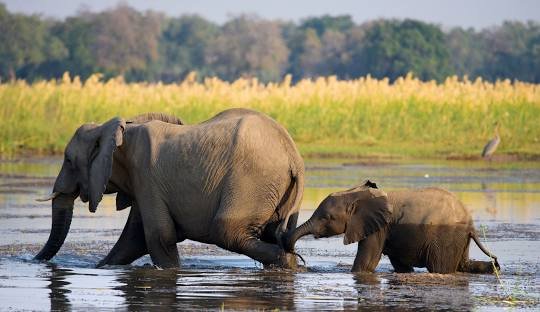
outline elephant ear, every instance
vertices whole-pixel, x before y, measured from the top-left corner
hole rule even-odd
[[[385,227],[390,221],[392,212],[388,200],[387,195],[382,191],[368,187],[367,190],[361,191],[357,194],[353,195],[358,198],[352,202],[349,209],[350,216],[346,227],[344,239],[344,244],[349,244],[360,241]]]
[[[89,174],[89,208],[90,212],[95,212],[98,205],[101,200],[108,181],[112,173],[113,153],[117,146],[121,146],[123,141],[123,132],[125,128],[125,121],[120,118],[114,118],[99,127],[96,150],[95,152],[96,156],[91,160]]]

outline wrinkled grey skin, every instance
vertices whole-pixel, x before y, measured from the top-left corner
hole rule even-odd
[[[387,194],[375,188],[375,184],[368,181],[366,184],[346,191],[330,194],[318,207],[311,218],[286,237],[285,244],[287,250],[293,250],[295,242],[303,236],[311,234],[317,237],[327,237],[344,233],[344,244],[358,242],[358,251],[352,268],[353,272],[374,272],[382,254],[388,256],[396,272],[413,272],[413,267],[426,267],[431,273],[452,273],[457,271],[475,273],[493,273],[492,262],[468,260],[469,238],[473,238],[482,251],[492,258],[498,268],[497,258],[489,253],[478,240],[470,213],[454,195],[442,189],[432,188],[391,192]]]
[[[158,114],[139,116],[128,122],[116,117],[102,125],[86,124],[79,128],[65,149],[65,159],[52,191],[60,193],[52,202],[52,230],[48,241],[36,258],[48,260],[56,254],[67,235],[72,217],[73,201],[79,196],[83,202],[89,202],[90,212],[95,211],[104,193],[117,193],[116,202],[118,210],[131,206],[129,217],[120,238],[111,251],[98,265],[128,264],[149,252],[154,264],[166,268],[179,266],[179,259],[176,243],[188,239],[211,244],[246,255],[268,266],[295,267],[297,259],[280,247],[283,233],[295,227],[304,187],[304,166],[303,161],[286,130],[266,115],[246,109],[230,109],[198,125],[181,125],[181,121],[174,117]]]

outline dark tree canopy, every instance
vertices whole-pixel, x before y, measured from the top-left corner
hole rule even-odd
[[[207,60],[214,73],[222,79],[233,80],[242,76],[253,77],[257,77],[265,82],[279,80],[285,73],[289,51],[281,35],[281,30],[280,25],[276,22],[266,21],[255,17],[241,16],[231,20],[223,25],[219,34],[210,44],[208,49]]]
[[[92,41],[91,48],[94,51],[96,64],[98,68],[112,74],[117,72],[121,75],[125,75],[133,71],[141,71],[145,69],[147,65],[158,59],[158,40],[161,33],[161,17],[151,12],[143,14],[125,5],[121,5],[111,10],[96,15],[90,25],[95,36]]]
[[[203,76],[213,74],[210,67],[206,64],[206,58],[208,46],[216,37],[219,31],[219,27],[199,16],[193,15],[188,15],[178,18],[168,19],[161,35],[160,42],[160,65],[158,69],[160,80],[170,82],[185,76],[191,71],[196,70]]]
[[[62,41],[52,35],[50,31],[51,22],[40,18],[37,16],[28,16],[20,14],[10,14],[6,9],[4,4],[0,3],[0,80],[14,79],[17,70],[24,69],[29,71],[33,68],[44,62],[53,61],[64,58],[67,54],[67,52]]]
[[[364,45],[355,57],[355,61],[361,64],[359,72],[353,73],[356,77],[370,74],[377,78],[387,77],[393,80],[410,72],[422,79],[427,80],[432,79],[441,80],[451,73],[449,65],[449,56],[442,31],[436,26],[413,20],[400,21],[393,20],[377,22],[367,29],[363,39]]]
[[[29,80],[59,78],[67,71],[84,79],[97,71],[108,77],[122,75],[127,81],[180,81],[191,72],[197,72],[197,79],[215,75],[229,81],[242,77],[255,77],[265,82],[278,81],[290,72],[295,80],[334,75],[344,80],[369,75],[379,78],[388,77],[391,81],[410,73],[423,80],[443,80],[450,75],[481,77],[488,80],[511,79],[540,83],[540,23],[506,22],[499,26],[481,30],[457,28],[443,31],[440,26],[415,20],[378,20],[356,25],[350,15],[310,17],[298,23],[268,20],[244,15],[232,18],[222,26],[195,15],[169,17],[152,11],[140,12],[126,5],[121,5],[99,13],[84,11],[63,20],[51,20],[40,16],[10,13],[0,2],[0,82],[16,78]]]

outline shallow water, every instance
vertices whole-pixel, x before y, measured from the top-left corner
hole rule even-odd
[[[159,270],[152,268],[148,257],[141,258],[132,265],[95,269],[94,265],[108,252],[118,237],[127,217],[127,211],[115,212],[113,197],[106,197],[96,214],[91,214],[82,203],[77,202],[70,232],[59,254],[48,263],[35,262],[32,258],[45,242],[50,231],[50,204],[34,202],[34,198],[49,193],[60,165],[59,158],[0,163],[0,310],[83,310],[97,307],[101,310],[200,309],[300,310],[343,309],[387,310],[392,308],[407,309],[493,310],[511,307],[528,310],[539,310],[540,303],[540,165],[535,163],[522,164],[513,167],[479,162],[375,162],[353,162],[349,160],[306,160],[307,176],[306,191],[299,222],[306,220],[319,202],[331,192],[350,187],[369,177],[385,190],[427,186],[442,186],[456,193],[471,210],[485,244],[498,257],[502,267],[502,276],[461,274],[446,275],[430,274],[424,269],[417,269],[415,274],[394,274],[387,258],[383,257],[375,274],[353,274],[349,272],[356,250],[356,244],[344,246],[341,237],[316,240],[308,236],[297,243],[297,251],[307,260],[307,269],[297,272],[282,270],[263,270],[260,264],[244,256],[225,251],[214,246],[188,241],[179,244],[182,264],[181,270]],[[471,258],[488,259],[475,247],[471,249]]]

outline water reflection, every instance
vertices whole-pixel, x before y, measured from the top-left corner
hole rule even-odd
[[[382,283],[382,279],[380,278],[378,274],[364,273],[357,273],[353,275],[353,278],[357,286],[377,286],[381,284]],[[359,288],[357,287],[357,289],[361,289]],[[359,292],[360,296],[361,292]]]
[[[423,273],[405,274],[397,274],[380,273],[376,274],[355,274],[353,277],[358,296],[358,306],[360,310],[373,310],[380,311],[395,310],[398,306],[400,310],[409,311],[434,307],[438,310],[450,310],[455,311],[459,310],[468,311],[472,310],[474,306],[474,302],[471,298],[468,279],[464,276],[455,275],[447,276],[436,274]]]
[[[200,305],[199,308],[213,308],[221,306],[226,309],[239,310],[253,309],[286,310],[293,310],[295,306],[294,301],[295,290],[294,283],[294,273],[289,271],[257,270],[248,272],[227,272],[224,274],[217,274],[217,280],[209,284],[195,281],[196,286],[209,287],[213,291],[213,295],[202,301],[205,305]],[[179,289],[179,293],[186,297],[191,297],[182,290],[184,290],[189,293],[189,289],[194,285],[191,281]]]
[[[485,196],[485,211],[494,218],[497,214],[497,203],[496,192],[492,190],[489,186],[490,185],[482,181],[481,186],[481,188]]]
[[[256,309],[271,309],[289,310],[294,308],[294,276],[292,272],[280,271],[252,270],[229,270],[224,272],[213,271],[209,272],[191,273],[185,272],[181,273],[178,283],[178,295],[181,299],[182,307],[193,307],[203,309],[209,309],[222,308],[235,310]]]
[[[157,270],[153,268],[135,268],[137,269],[127,270],[117,276],[117,283],[121,285],[115,289],[122,291],[125,299],[125,303],[129,311],[138,311],[142,309],[147,310],[154,310],[160,308],[165,309],[169,309],[176,306],[177,302],[176,290],[177,274],[177,270]]]
[[[289,310],[294,309],[294,272],[258,270],[232,270],[224,272],[212,271],[157,270],[153,268],[135,268],[124,272],[116,278],[119,285],[116,289],[122,291],[126,306],[129,311],[137,311],[143,309],[155,310],[161,308],[166,310],[172,307],[179,309],[213,309],[222,308],[235,310],[256,309],[271,309]]]
[[[386,273],[368,274],[332,274],[327,277],[319,273],[309,272],[298,273],[280,270],[255,270],[233,269],[223,271],[213,270],[158,270],[151,267],[129,268],[114,271],[100,270],[106,275],[113,273],[117,277],[112,288],[120,292],[114,295],[123,297],[124,301],[115,301],[105,304],[99,301],[81,304],[81,295],[73,294],[70,288],[78,288],[77,283],[70,283],[70,278],[82,273],[49,264],[50,311],[66,311],[76,307],[100,306],[106,308],[121,308],[129,311],[152,310],[222,309],[229,310],[282,310],[309,309],[323,306],[349,309],[379,311],[392,310],[407,304],[405,310],[429,307],[457,310],[469,310],[473,308],[473,302],[470,297],[468,278],[461,276],[444,276],[425,273],[415,274],[392,274]],[[102,296],[109,297],[113,295],[105,287]],[[351,275],[353,283],[352,293],[348,288]],[[74,300],[79,302],[73,307],[70,297],[75,295]],[[104,276],[97,274],[94,279],[99,279]],[[88,286],[86,292],[92,287]]]
[[[474,303],[470,295],[468,278],[463,275],[458,274],[452,275],[446,275],[423,273],[416,273],[414,274],[396,274],[388,275],[387,280],[389,290],[385,305],[394,305],[397,303],[406,303],[410,307],[436,307],[443,310],[447,309],[455,311],[458,310],[469,311],[473,309]]]
[[[67,280],[67,277],[75,274],[69,269],[60,268],[53,264],[48,264],[47,266],[50,270],[50,278],[49,276],[50,284],[47,286],[50,290],[49,299],[50,297],[50,311],[66,311],[71,310],[71,305],[67,295],[72,292],[68,288],[70,284]]]
[[[386,294],[385,290],[386,286],[382,279],[380,278],[379,274],[374,274],[358,273],[353,275],[353,279],[355,284],[355,288],[357,292],[357,301],[358,307],[361,307],[363,309],[381,311],[385,311],[384,306],[385,298]]]

